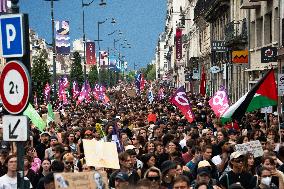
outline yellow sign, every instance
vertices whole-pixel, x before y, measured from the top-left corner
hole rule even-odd
[[[248,50],[240,50],[238,51],[232,51],[232,63],[245,64],[249,63],[248,62]]]
[[[55,188],[58,189],[106,189],[108,188],[107,177],[107,176],[106,172],[96,171],[92,172],[88,172],[68,173],[55,173],[54,176]]]
[[[116,169],[120,169],[117,148],[115,143],[113,142],[104,142],[93,140],[87,140],[83,139],[84,155],[85,153],[86,164],[89,166],[99,167]]]

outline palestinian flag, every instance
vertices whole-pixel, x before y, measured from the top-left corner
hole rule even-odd
[[[266,73],[263,78],[259,80],[253,88],[243,96],[224,113],[221,118],[223,124],[224,123],[228,121],[235,120],[240,121],[246,112],[251,112],[258,109],[269,106],[277,105],[277,100],[278,100],[276,84],[274,74],[274,70],[272,69]]]

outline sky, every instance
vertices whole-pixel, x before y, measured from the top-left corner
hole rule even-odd
[[[146,67],[154,57],[156,44],[157,44],[159,35],[164,30],[166,13],[166,0],[106,0],[107,5],[104,7],[99,6],[100,0],[95,0],[89,7],[84,7],[85,13],[85,27],[86,39],[93,40],[97,39],[97,25],[98,21],[103,21],[107,18],[110,19],[100,26],[100,37],[103,41],[100,42],[101,50],[107,50],[107,48],[113,49],[113,40],[121,38],[120,42],[127,40],[127,43],[131,43],[131,48],[121,48],[122,55],[124,55],[130,69],[133,69],[134,63],[137,64],[136,68]],[[51,28],[50,1],[40,0],[20,0],[19,5],[21,13],[28,13],[30,27],[38,33],[39,37],[46,39],[48,43],[52,43]],[[54,2],[54,16],[55,20],[66,20],[70,22],[70,35],[71,41],[82,38],[83,32],[82,27],[82,0],[60,0]],[[122,34],[120,38],[117,31],[112,36],[107,35],[116,30],[121,30]],[[116,24],[111,24],[111,18],[116,19]],[[84,0],[84,4],[93,1],[91,0]],[[118,48],[119,42],[116,43],[116,48]]]

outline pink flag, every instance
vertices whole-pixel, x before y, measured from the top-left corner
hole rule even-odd
[[[80,93],[78,83],[75,81],[73,81],[72,86],[72,95],[73,99],[76,99],[79,95]]]
[[[187,98],[184,87],[183,86],[176,90],[176,91],[170,99],[170,102],[176,106],[183,114],[190,123],[193,122],[195,117],[193,112],[192,111],[191,105],[188,98]]]
[[[44,97],[46,102],[49,102],[50,100],[50,94],[51,88],[49,84],[50,83],[46,83],[44,91]]]
[[[67,76],[65,75],[62,80],[63,86],[65,89],[69,87],[69,82]]]
[[[221,117],[225,111],[229,108],[229,102],[228,97],[226,93],[226,90],[221,86],[219,91],[216,92],[213,97],[209,100],[209,104],[216,115],[217,117]]]

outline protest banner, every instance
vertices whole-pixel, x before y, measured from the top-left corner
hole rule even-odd
[[[55,173],[54,176],[55,188],[58,189],[63,189],[61,188],[68,189],[96,189],[94,188],[103,189],[107,189],[108,187],[107,176],[106,172],[98,171],[94,171],[90,172],[86,172],[70,173]]]
[[[237,151],[244,155],[248,153],[249,152],[253,154],[255,158],[258,157],[263,156],[263,151],[262,146],[259,140],[254,140],[256,141],[251,141],[246,143],[240,144],[236,144],[235,147],[235,151]]]
[[[83,139],[83,145],[86,162],[87,165],[90,166],[108,168],[116,169],[120,169],[117,148],[115,143],[111,142],[104,142],[93,140],[87,140]]]

